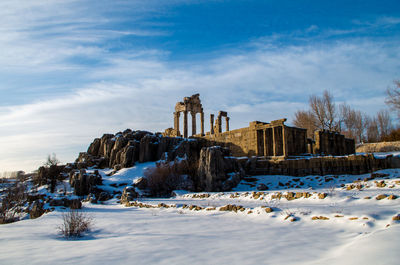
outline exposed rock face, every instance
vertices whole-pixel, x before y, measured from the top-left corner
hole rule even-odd
[[[167,137],[161,137],[159,140],[159,142],[157,152],[157,158],[162,159],[169,160],[169,155],[180,143],[184,141],[184,139],[183,138]]]
[[[229,157],[230,153],[229,150],[218,146],[213,147],[205,147],[201,149],[198,169],[197,174],[197,181],[200,189],[207,191],[225,191],[230,190],[234,187],[239,183],[241,178],[244,176],[244,172],[239,163],[233,157]]]
[[[87,153],[93,156],[97,156],[99,154],[99,150],[101,145],[101,139],[99,138],[95,138],[93,142],[90,145],[88,149]]]
[[[139,161],[141,162],[152,161],[156,161],[157,159],[157,152],[159,143],[159,139],[160,138],[155,135],[146,135],[140,140],[140,144]]]
[[[87,152],[80,153],[78,158],[76,161],[77,168],[84,168],[90,166],[96,166],[102,168],[108,167],[112,168],[116,166],[119,167],[124,168],[133,166],[136,161],[143,162],[158,160],[167,153],[172,151],[183,139],[179,138],[164,137],[145,131],[133,131],[128,129],[123,132],[115,134],[105,134],[100,138],[96,138],[90,145]]]
[[[176,139],[180,139],[180,140],[174,149],[171,150],[168,154],[167,161],[173,161],[177,159],[178,158],[187,160],[190,163],[195,163],[199,160],[200,154],[202,147],[206,146],[206,142],[204,140],[198,139],[186,139],[178,138]],[[173,139],[175,138],[170,138]]]
[[[74,188],[74,194],[78,195],[79,196],[83,196],[95,191],[97,185],[100,185],[102,180],[100,175],[96,174],[87,174],[85,170],[81,168],[80,172],[71,172],[69,181],[71,186]]]
[[[126,204],[128,202],[133,200],[139,196],[137,192],[136,192],[134,187],[125,187],[121,196],[121,201],[120,199],[121,204]]]

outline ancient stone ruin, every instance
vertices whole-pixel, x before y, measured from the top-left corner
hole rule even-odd
[[[215,124],[214,123],[214,114],[210,114],[210,131],[205,133],[204,130],[204,113],[199,94],[195,94],[190,97],[185,97],[182,102],[178,102],[175,107],[174,118],[174,128],[167,128],[163,134],[163,136],[188,138],[188,123],[187,116],[190,111],[192,118],[192,132],[191,137],[206,139],[216,145],[220,145],[229,148],[234,156],[262,156],[270,158],[285,158],[307,154],[332,155],[346,155],[355,153],[355,144],[354,139],[348,139],[336,132],[326,131],[317,131],[315,134],[315,139],[307,139],[307,130],[302,128],[292,127],[285,125],[286,119],[275,120],[269,123],[257,121],[250,122],[249,127],[237,129],[229,131],[229,119],[227,111],[219,111]],[[196,128],[196,114],[200,112],[201,128],[201,133],[197,135]],[[180,113],[183,112],[183,136],[180,131]],[[225,117],[226,127],[226,131],[222,132],[222,118]]]

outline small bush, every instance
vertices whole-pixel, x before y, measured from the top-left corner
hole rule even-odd
[[[71,209],[71,210],[62,214],[62,219],[63,223],[58,227],[59,232],[65,237],[68,238],[79,237],[83,235],[83,233],[87,232],[92,228],[93,224],[93,220],[91,216],[84,212]]]
[[[17,180],[16,182],[8,187],[3,191],[3,195],[1,196],[0,215],[0,224],[9,223],[14,222],[19,220],[19,213],[21,213],[26,202],[27,194],[27,188],[25,184]]]

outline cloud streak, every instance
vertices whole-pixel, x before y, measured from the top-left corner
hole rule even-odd
[[[32,170],[42,164],[48,154],[56,153],[63,162],[73,161],[80,151],[85,151],[91,140],[105,133],[113,133],[128,128],[161,131],[173,124],[172,114],[175,103],[183,97],[200,92],[206,115],[223,110],[229,111],[232,129],[247,126],[250,121],[257,120],[268,121],[285,117],[291,119],[296,110],[306,108],[309,94],[321,94],[324,89],[330,90],[338,102],[346,102],[370,114],[384,107],[384,91],[400,71],[400,47],[391,40],[377,40],[366,38],[354,38],[341,41],[282,46],[279,40],[284,36],[272,39],[268,37],[260,38],[229,50],[214,51],[200,59],[174,60],[169,51],[161,48],[131,47],[116,50],[118,39],[130,36],[145,38],[173,33],[160,28],[150,29],[144,26],[152,15],[167,11],[157,5],[160,1],[130,1],[128,7],[137,26],[127,29],[118,25],[120,17],[106,15],[107,12],[124,12],[120,9],[116,10],[104,1],[97,4],[93,1],[67,1],[35,2],[31,1],[1,1],[0,6],[0,22],[4,26],[0,31],[0,50],[5,51],[0,57],[0,77],[7,77],[10,82],[0,84],[0,93],[7,101],[0,109],[0,172],[19,169]],[[9,86],[28,92],[43,87],[44,94],[34,94],[23,102],[10,96],[13,92]],[[321,32],[321,28],[317,25],[307,28],[309,32]],[[386,23],[396,24],[396,18],[390,18]]]

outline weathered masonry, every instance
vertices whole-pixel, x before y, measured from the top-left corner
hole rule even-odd
[[[187,116],[190,111],[192,118],[192,137],[197,137],[207,139],[210,145],[221,145],[230,148],[234,156],[251,156],[280,157],[284,158],[292,156],[297,156],[309,153],[314,154],[337,155],[355,154],[355,144],[353,139],[348,139],[339,133],[326,131],[317,131],[315,134],[315,140],[307,139],[307,130],[302,128],[292,127],[285,125],[286,119],[275,120],[269,123],[257,121],[250,122],[249,127],[233,130],[229,130],[229,120],[228,113],[220,110],[214,125],[214,114],[210,114],[210,131],[205,133],[204,130],[204,113],[198,93],[190,97],[185,97],[183,101],[176,104],[174,115],[174,128],[170,128],[166,129],[163,135],[174,137],[181,136],[188,138],[188,125]],[[197,135],[196,128],[196,114],[200,112],[201,128],[201,132]],[[180,121],[179,117],[181,112],[183,112],[183,136],[180,131]],[[223,132],[222,125],[223,118],[225,118],[225,132]]]

